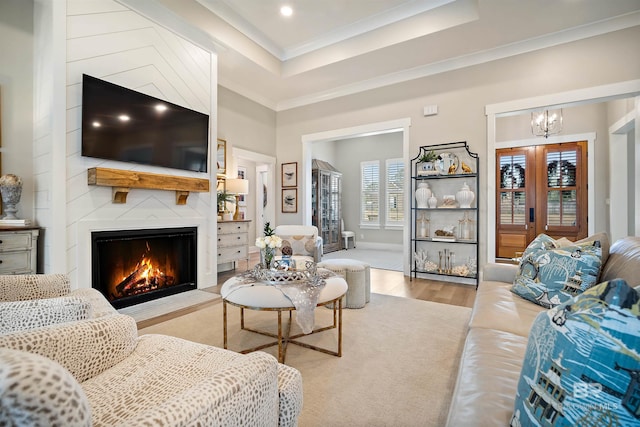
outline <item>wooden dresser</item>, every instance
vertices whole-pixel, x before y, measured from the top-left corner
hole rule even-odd
[[[39,234],[39,227],[8,227],[4,226],[0,228],[0,274],[35,274],[37,271],[37,242]]]
[[[217,226],[217,249],[218,255],[217,264],[234,263],[242,259],[249,261],[249,242],[248,233],[251,220],[240,220],[238,221],[218,221]]]

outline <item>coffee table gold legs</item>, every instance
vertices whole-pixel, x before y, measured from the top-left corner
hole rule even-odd
[[[283,308],[258,308],[239,305],[229,302],[229,304],[234,305],[240,308],[241,320],[241,329],[250,332],[256,333],[278,339],[276,341],[240,351],[244,354],[273,346],[278,344],[278,362],[284,363],[288,344],[291,343],[296,345],[339,357],[342,357],[342,319],[343,297],[341,297],[322,304],[321,305],[333,304],[333,324],[329,326],[318,328],[307,334],[302,333],[291,336],[292,314],[293,308],[289,307]],[[277,334],[250,328],[245,326],[244,313],[244,308],[260,311],[277,311],[278,319]],[[305,343],[295,340],[298,338],[337,328],[338,334],[337,351],[330,350]],[[227,320],[227,301],[223,299],[223,322],[224,348],[228,349]],[[283,332],[282,315],[283,311],[289,311],[289,319]]]

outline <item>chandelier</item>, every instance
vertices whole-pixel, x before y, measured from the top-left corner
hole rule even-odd
[[[539,112],[533,112],[531,116],[531,127],[533,135],[538,136],[543,136],[547,139],[549,135],[558,134],[562,129],[563,118],[562,115],[562,108],[557,110],[546,110]]]

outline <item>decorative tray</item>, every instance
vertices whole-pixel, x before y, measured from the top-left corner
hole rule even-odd
[[[256,265],[253,270],[253,275],[256,279],[269,284],[284,284],[307,283],[313,286],[320,285],[323,279],[317,275],[317,267],[315,262],[305,261],[305,269],[291,269],[288,263],[283,263],[279,260],[275,260],[271,269],[264,268],[262,264]]]

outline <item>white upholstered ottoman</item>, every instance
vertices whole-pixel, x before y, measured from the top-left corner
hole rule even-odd
[[[318,267],[325,268],[343,276],[348,284],[348,288],[345,299],[345,308],[363,308],[370,300],[370,266],[368,263],[351,259],[327,259],[317,264]]]

